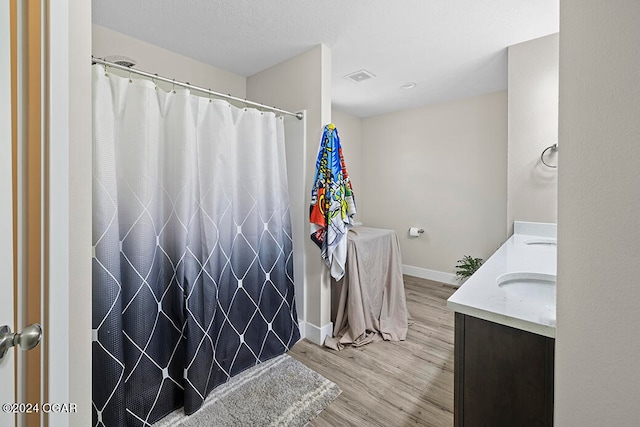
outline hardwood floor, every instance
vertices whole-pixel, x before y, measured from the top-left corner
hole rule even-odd
[[[346,426],[383,426],[387,427],[406,426],[453,426],[453,392],[454,312],[446,308],[446,299],[457,289],[449,285],[404,275],[407,304],[414,323],[410,325],[406,341],[400,342],[377,342],[358,348],[348,347],[339,352],[321,347],[304,340],[296,344],[288,354],[337,384],[342,391],[341,395],[308,425],[323,427]]]

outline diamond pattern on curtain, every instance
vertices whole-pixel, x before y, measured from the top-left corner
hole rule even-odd
[[[292,243],[282,120],[271,113],[234,108],[227,103],[193,96],[186,90],[168,93],[155,88],[151,82],[117,77],[96,65],[93,70],[94,158],[93,199],[93,424],[97,426],[148,426],[183,405],[187,414],[195,412],[211,390],[243,370],[286,352],[299,338],[294,297]]]

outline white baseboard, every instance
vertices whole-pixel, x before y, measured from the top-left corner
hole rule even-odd
[[[436,281],[449,284],[458,287],[461,285],[461,282],[457,280],[455,274],[449,273],[433,270],[412,266],[406,265],[402,265],[403,274],[407,275],[425,279],[430,280]]]
[[[300,335],[300,339],[304,339],[306,336],[306,322],[302,320],[298,319],[298,323]]]
[[[332,336],[333,330],[333,323],[331,322],[321,327],[319,327],[308,322],[305,322],[305,338],[314,343],[320,346],[322,346],[326,337],[328,336]]]

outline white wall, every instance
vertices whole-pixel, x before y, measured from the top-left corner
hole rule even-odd
[[[92,162],[91,145],[91,75],[90,71],[91,37],[91,3],[83,0],[53,0],[49,8],[50,54],[50,90],[49,157],[48,182],[50,188],[49,209],[50,220],[49,241],[49,315],[45,338],[49,340],[49,359],[48,398],[50,402],[72,402],[77,405],[78,414],[49,414],[49,426],[85,426],[91,424],[91,378],[92,374],[91,351],[91,191]]]
[[[90,178],[92,174],[91,123],[91,83],[90,62],[87,58],[91,50],[90,37],[85,36],[91,32],[91,7],[79,0],[69,0],[69,117],[69,145],[68,198],[69,256],[66,261],[69,268],[69,367],[70,371],[69,396],[71,402],[76,402],[83,412],[77,416],[69,416],[69,426],[85,426],[91,422],[91,384],[86,380],[92,376],[92,362],[84,356],[91,352],[91,331],[86,329],[91,323],[91,274],[91,247],[92,213],[91,202],[92,186]]]
[[[451,130],[463,126],[468,118],[464,116],[452,117],[436,126],[422,124],[421,115],[437,115],[440,109],[444,111],[449,103],[365,119],[360,119],[333,109],[333,121],[340,131],[348,167],[353,183],[359,210],[357,220],[369,225],[396,229],[401,240],[406,273],[450,282],[451,277],[437,272],[451,273],[457,259],[471,251],[486,259],[501,241],[513,232],[513,220],[557,222],[557,171],[540,164],[540,154],[548,146],[558,141],[558,33],[509,47],[509,88],[506,105],[489,105],[486,114],[503,116],[482,130],[473,129],[475,139],[494,139],[487,147],[487,153],[465,154],[464,145],[455,147],[460,158],[454,161],[459,164],[449,168],[436,161],[442,154],[441,148],[425,147],[421,140],[446,139],[469,140],[465,134],[453,135]],[[391,215],[388,207],[377,211],[373,206],[377,191],[371,184],[381,180],[381,174],[372,163],[389,156],[389,145],[406,151],[413,171],[424,167],[423,157],[433,157],[435,169],[430,172],[423,169],[413,177],[403,182],[401,194],[405,195],[404,186],[417,194],[425,194],[416,180],[428,184],[449,179],[447,174],[460,169],[466,163],[473,162],[471,156],[500,162],[492,165],[507,170],[506,177],[496,178],[493,196],[500,200],[493,210],[503,217],[506,235],[491,228],[487,240],[477,233],[467,240],[462,236],[470,231],[456,233],[454,224],[444,217],[434,221],[432,230],[418,239],[410,239],[405,230],[412,225],[423,226],[424,213],[430,209],[420,196],[412,206],[406,206]],[[494,144],[499,141],[504,145],[504,135],[496,139],[492,134],[502,125],[507,134],[506,155],[502,146],[496,151]],[[495,218],[488,205],[479,200],[477,205],[486,207],[485,214]],[[556,153],[546,158],[554,165],[557,161]],[[445,171],[443,175],[425,176],[434,171]],[[452,200],[459,194],[456,189],[451,189]],[[465,176],[456,173],[454,179],[463,179]],[[381,138],[379,129],[385,129],[385,135]],[[398,146],[399,134],[405,140]],[[449,151],[444,155],[451,157],[455,151]],[[461,105],[468,100],[453,102]],[[401,155],[391,154],[392,158],[396,159]],[[497,191],[506,192],[502,198]],[[465,252],[455,257],[454,252]],[[433,253],[425,252],[429,247]]]
[[[355,116],[345,113],[334,108],[332,111],[332,120],[339,132],[343,154],[351,182],[353,187],[356,203],[356,210],[358,210],[359,197],[363,189],[364,182],[361,178],[362,140],[362,120]],[[361,221],[360,215],[356,213],[355,221]]]
[[[252,100],[292,111],[306,110],[306,165],[304,183],[307,192],[302,209],[292,209],[292,214],[297,211],[304,216],[306,223],[305,231],[306,235],[304,252],[305,256],[305,285],[307,302],[305,313],[308,324],[306,334],[307,338],[320,344],[327,332],[331,334],[330,303],[330,282],[325,274],[326,270],[321,263],[319,248],[309,240],[308,209],[310,202],[310,191],[315,169],[315,164],[323,126],[331,121],[331,52],[326,46],[320,45],[306,52],[247,78],[247,97]]]
[[[634,0],[606,2],[595,0],[561,0],[560,5],[560,139],[561,155],[559,169],[558,268],[555,391],[555,426],[636,426],[640,417],[640,367],[638,360],[640,354],[639,323],[640,282],[638,278],[638,263],[640,259],[640,119],[640,3]]]
[[[306,304],[305,273],[305,258],[304,249],[308,236],[306,232],[308,221],[305,214],[306,210],[305,202],[306,198],[305,178],[306,174],[306,119],[300,120],[294,116],[286,115],[284,119],[286,163],[292,234],[295,300],[298,319],[300,323],[301,334],[304,338],[306,328],[304,323],[306,318],[305,310]]]
[[[456,261],[465,255],[486,258],[492,254],[506,238],[506,204],[507,94],[503,91],[401,112],[367,118],[362,120],[362,182],[366,183],[358,199],[359,217],[367,226],[394,229],[399,237],[404,265],[416,267],[410,274],[437,272],[453,273]],[[424,227],[425,233],[419,238],[408,237],[408,229],[413,226]]]
[[[546,167],[540,162],[540,155],[544,149],[558,141],[558,33],[508,47],[508,166],[507,225],[508,235],[513,234],[513,220],[557,223],[557,170]],[[551,164],[557,164],[557,153],[549,152],[544,159]]]
[[[246,96],[246,78],[235,74],[145,42],[129,36],[98,25],[92,25],[92,55],[99,58],[115,55],[125,56],[134,59],[136,63],[135,68],[152,73],[156,73],[161,76],[186,82],[216,91],[242,98]],[[170,85],[159,83],[168,90]]]

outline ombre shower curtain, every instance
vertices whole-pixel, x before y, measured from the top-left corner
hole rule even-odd
[[[187,415],[199,408],[210,391],[241,371],[287,351],[299,338],[294,298],[292,241],[286,173],[283,118],[251,109],[238,109],[224,101],[195,96],[187,90],[164,92],[149,81],[118,77],[99,65],[93,65],[93,171],[93,426],[147,426],[183,405]]]

